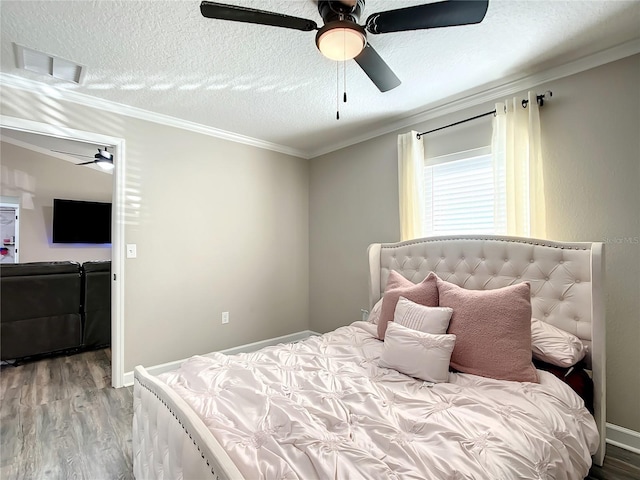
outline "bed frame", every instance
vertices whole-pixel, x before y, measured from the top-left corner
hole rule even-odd
[[[531,284],[532,317],[547,322],[580,338],[587,347],[586,363],[591,370],[594,384],[594,415],[600,435],[600,446],[593,458],[595,465],[602,465],[605,451],[606,398],[605,393],[605,319],[603,283],[604,268],[603,243],[572,243],[502,236],[454,236],[450,237],[434,237],[389,244],[373,244],[369,248],[370,282],[369,301],[371,307],[382,297],[390,270],[396,270],[415,283],[422,281],[433,270],[440,278],[468,289],[483,290],[499,288],[525,281]]]
[[[434,237],[389,244],[373,244],[368,249],[370,267],[369,290],[370,308],[382,297],[390,270],[396,270],[412,281],[419,282],[432,270],[443,279],[469,289],[492,289],[527,281],[531,284],[533,317],[550,323],[579,337],[588,346],[587,361],[593,375],[595,419],[600,433],[600,446],[593,458],[595,464],[602,465],[605,449],[605,329],[603,283],[603,245],[599,243],[569,243],[511,237],[487,236],[457,236],[453,237]],[[135,368],[133,439],[134,473],[137,480],[158,478],[211,479],[217,480],[242,478],[241,474],[222,447],[201,420],[173,390],[139,366]]]

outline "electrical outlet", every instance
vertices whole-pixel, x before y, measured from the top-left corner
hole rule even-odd
[[[229,322],[229,312],[222,312],[222,324],[228,324]]]
[[[369,315],[369,311],[365,309],[362,309],[360,310],[361,314],[361,320],[363,321],[367,321]]]

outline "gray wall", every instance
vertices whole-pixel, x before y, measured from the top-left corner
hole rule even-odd
[[[92,260],[111,260],[111,245],[72,245],[51,243],[53,208],[53,198],[103,202],[111,202],[113,186],[113,175],[85,167],[79,167],[69,162],[3,142],[0,146],[1,161],[3,169],[11,177],[17,171],[32,177],[34,190],[33,209],[21,208],[20,213],[20,232],[19,259],[22,262],[72,260],[80,263]],[[16,191],[6,184],[4,178],[0,190],[1,195],[13,195]]]
[[[606,243],[607,383],[608,421],[640,432],[640,368],[640,218],[640,56],[636,55],[598,68],[535,87],[538,94],[551,89],[555,95],[541,110],[543,149],[546,165],[545,178],[547,194],[548,238],[567,241],[602,241]],[[488,103],[373,139],[311,160],[310,180],[310,320],[312,330],[324,332],[359,319],[360,309],[368,306],[366,249],[369,243],[399,241],[396,135],[413,129],[423,131],[494,109],[494,101]],[[491,144],[491,116],[426,136],[427,155],[438,155]]]
[[[200,354],[308,329],[308,161],[290,156],[51,98],[41,97],[34,93],[3,86],[0,93],[2,114],[126,139],[126,194],[125,242],[137,244],[137,259],[127,259],[125,265],[124,369],[129,372],[137,364],[152,366]],[[229,325],[221,325],[221,311],[230,311]]]

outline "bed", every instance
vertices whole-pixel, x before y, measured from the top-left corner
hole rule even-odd
[[[179,478],[210,479],[245,478],[479,478],[584,478],[592,462],[601,466],[604,456],[605,394],[605,350],[603,292],[603,246],[599,243],[567,243],[523,238],[488,236],[429,237],[395,244],[374,244],[369,247],[369,301],[372,312],[385,293],[390,277],[399,274],[414,284],[426,282],[432,271],[450,287],[487,295],[529,284],[531,317],[575,335],[585,347],[584,363],[593,379],[593,417],[587,410],[582,399],[565,383],[546,371],[536,370],[537,382],[518,382],[453,371],[443,383],[420,380],[381,365],[387,343],[378,340],[378,325],[361,321],[297,343],[268,347],[257,352],[228,356],[217,353],[189,358],[178,370],[154,377],[141,366],[135,368],[133,442],[135,478]]]

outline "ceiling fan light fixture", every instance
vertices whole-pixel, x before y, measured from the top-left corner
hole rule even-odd
[[[98,153],[95,154],[94,158],[95,158],[94,162],[101,168],[104,170],[112,170],[114,167],[113,158],[113,154],[105,149],[98,149]]]
[[[316,44],[321,53],[331,60],[342,61],[352,59],[359,55],[366,46],[366,35],[364,29],[353,22],[342,20],[330,22],[320,29],[316,36]]]
[[[95,162],[100,168],[104,170],[109,171],[114,169],[114,165],[113,163],[106,160],[96,160],[96,162]]]

